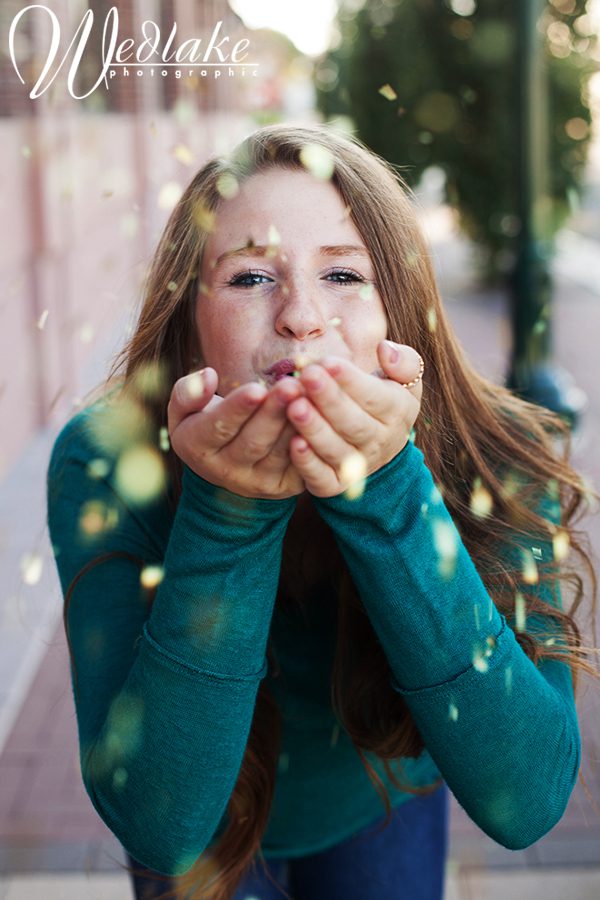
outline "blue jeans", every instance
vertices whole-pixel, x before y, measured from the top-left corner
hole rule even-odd
[[[285,890],[293,900],[418,900],[442,900],[448,841],[448,788],[443,784],[431,794],[415,797],[393,810],[388,826],[381,830],[385,815],[358,834],[324,851],[300,858],[264,860],[268,871],[279,887],[268,878],[262,863],[258,860],[253,870],[247,874],[234,894],[233,900],[283,900]],[[134,880],[134,896],[139,900],[152,900],[173,886],[151,880],[153,872],[147,868],[148,877]],[[129,865],[138,865],[128,853]]]

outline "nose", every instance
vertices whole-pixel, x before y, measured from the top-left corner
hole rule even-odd
[[[327,331],[327,321],[323,309],[315,297],[311,295],[310,288],[289,282],[285,284],[282,294],[281,303],[277,312],[275,322],[275,330],[281,335],[287,338],[293,337],[300,341],[321,336]]]

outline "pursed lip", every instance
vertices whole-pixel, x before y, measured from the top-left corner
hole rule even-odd
[[[270,384],[274,383],[284,377],[291,375],[297,368],[295,360],[288,358],[279,360],[269,367],[263,370],[263,372],[267,380]]]

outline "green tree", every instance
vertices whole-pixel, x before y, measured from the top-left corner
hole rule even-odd
[[[515,98],[519,89],[516,60],[517,0],[388,0],[343,0],[339,12],[340,45],[320,59],[315,68],[318,107],[325,117],[348,116],[354,123],[357,135],[371,148],[397,166],[408,183],[414,186],[428,166],[437,165],[445,171],[448,200],[457,207],[464,232],[481,247],[488,273],[504,272],[510,267],[519,226],[517,214],[517,156]],[[547,72],[549,121],[548,236],[552,236],[565,220],[582,179],[590,133],[590,112],[585,94],[586,79],[596,67],[592,57],[596,41],[587,11],[589,0],[554,0],[545,4],[539,23]]]

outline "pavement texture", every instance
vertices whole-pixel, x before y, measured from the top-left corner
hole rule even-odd
[[[0,606],[0,881],[0,900],[67,900],[91,897],[112,900],[133,896],[122,867],[123,849],[94,811],[81,782],[75,715],[69,678],[68,653],[62,625],[62,601],[45,529],[44,477],[49,452],[57,427],[37,436],[0,489],[0,570],[7,588]],[[527,898],[595,900],[600,896],[600,683],[584,679],[579,690],[578,705],[584,752],[582,771],[588,789],[578,783],[563,819],[549,835],[524,851],[507,851],[482,833],[453,801],[451,812],[451,838],[446,900]],[[597,386],[600,373],[600,278],[583,262],[577,263],[573,242],[567,260],[564,248],[555,267],[554,338],[556,361],[571,373],[588,398],[587,408],[574,442],[573,461],[596,488],[600,480],[600,391]],[[433,207],[424,217],[447,310],[464,350],[478,369],[494,381],[503,381],[509,344],[505,297],[498,291],[481,290],[473,282],[469,247],[455,237],[449,210]],[[592,548],[600,547],[600,515],[594,514],[586,522]],[[600,644],[592,635],[588,603],[578,621],[587,643]]]

